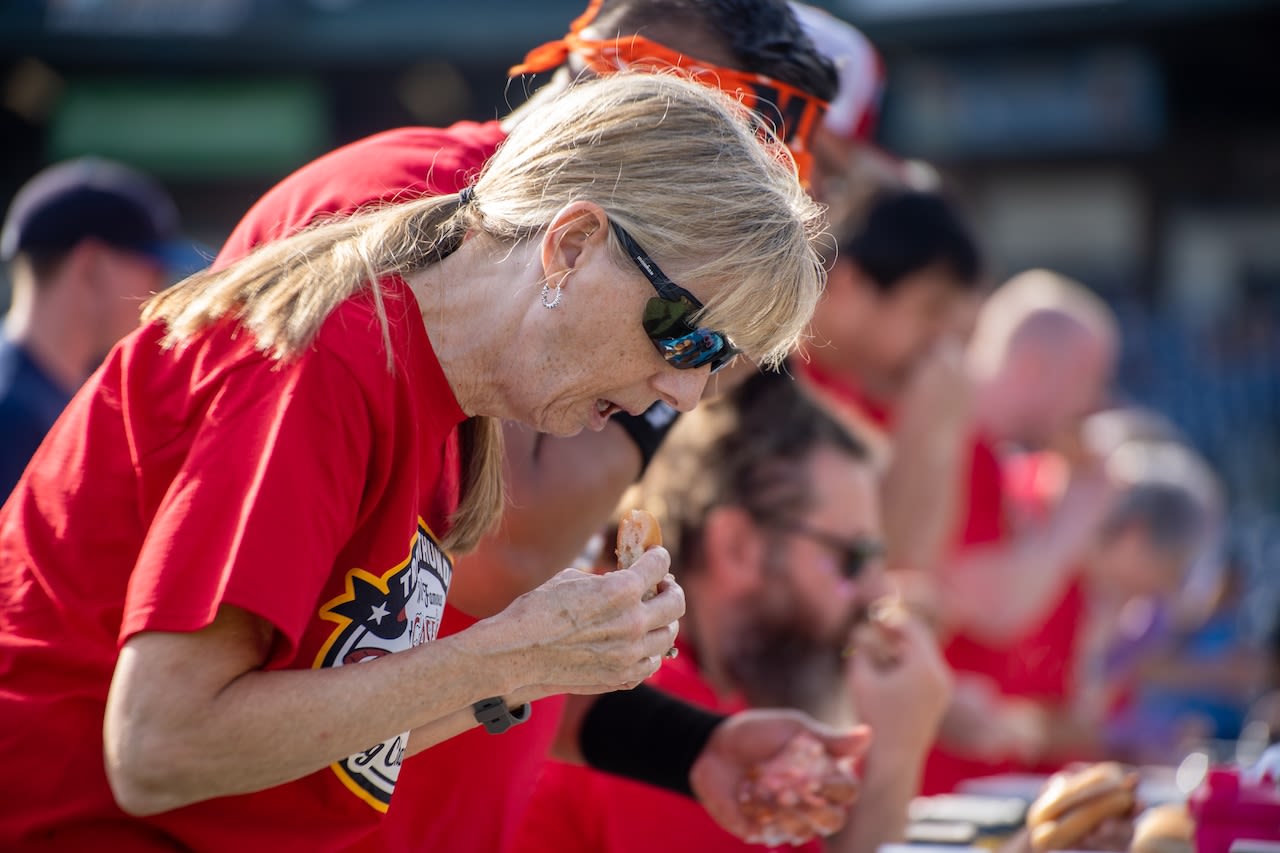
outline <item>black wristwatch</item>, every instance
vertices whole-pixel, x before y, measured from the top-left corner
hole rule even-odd
[[[514,709],[509,709],[502,697],[490,697],[474,704],[473,709],[475,718],[486,730],[490,734],[496,735],[504,733],[513,726],[527,721],[531,714],[531,706],[527,703],[523,704]]]

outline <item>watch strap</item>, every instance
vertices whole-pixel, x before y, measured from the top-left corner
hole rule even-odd
[[[505,701],[500,697],[489,697],[473,704],[473,712],[476,720],[491,734],[502,734],[512,727],[528,720],[531,714],[531,708],[528,702],[513,709],[508,707]]]

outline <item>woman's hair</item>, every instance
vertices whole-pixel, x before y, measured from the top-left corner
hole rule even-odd
[[[656,261],[682,285],[698,284],[709,296],[700,322],[726,332],[748,357],[773,367],[796,345],[814,309],[823,283],[823,263],[815,244],[821,228],[821,210],[800,189],[789,154],[779,142],[756,131],[745,108],[718,91],[672,74],[617,74],[576,85],[528,114],[485,166],[474,185],[474,201],[465,205],[454,195],[393,205],[325,223],[265,246],[226,269],[201,273],[151,299],[144,318],[167,323],[167,345],[177,345],[219,318],[231,314],[254,335],[260,349],[284,360],[306,349],[334,308],[357,293],[368,293],[381,320],[389,370],[393,365],[382,288],[370,285],[390,275],[408,275],[453,253],[466,233],[508,247],[540,237],[559,210],[578,199],[595,202],[625,227]],[[466,471],[462,501],[444,545],[459,552],[469,549],[497,522],[501,512],[501,430],[491,418],[475,417],[463,429]],[[608,237],[619,269],[633,274],[633,265],[610,233]]]

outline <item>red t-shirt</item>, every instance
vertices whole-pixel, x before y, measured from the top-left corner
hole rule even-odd
[[[1087,608],[1084,580],[1076,574],[1038,625],[1019,639],[1010,660],[1011,678],[1018,695],[1057,704],[1070,698],[1076,690],[1074,667],[1079,635]],[[1022,516],[1045,522],[1060,496],[1050,488],[1050,455],[1042,453],[1022,453],[1005,459],[1002,466],[1008,501]]]
[[[1053,705],[1063,703],[1073,690],[1073,667],[1077,637],[1084,611],[1084,593],[1079,580],[1070,584],[1056,604],[1047,612],[1042,621],[1008,644],[994,645],[961,634],[952,638],[945,650],[947,660],[956,672],[981,674],[990,678],[1003,696],[1022,698]],[[970,477],[970,518],[978,507],[988,518],[1003,517],[1007,502],[1030,502],[1036,470],[1020,466],[1008,469],[991,453],[989,457],[973,468]],[[1058,769],[1056,765],[1028,764],[1012,759],[990,762],[957,755],[936,747],[926,763],[922,793],[927,795],[952,791],[964,779],[1007,773],[1048,773]],[[1007,534],[1007,522],[1000,521],[999,535],[984,539],[982,527],[967,531],[961,546],[1001,541]]]
[[[564,700],[556,696],[535,703],[530,720],[495,738],[478,727],[406,760],[397,787],[397,793],[378,833],[360,846],[371,851],[447,850],[471,851],[498,850],[519,820],[537,772],[553,740]],[[299,169],[266,194],[245,216],[226,243],[215,264],[228,264],[256,245],[291,234],[324,213],[349,213],[373,204],[412,200],[425,195],[454,193],[466,186],[506,137],[499,123],[460,122],[445,129],[407,128],[385,132],[351,144]],[[441,637],[463,630],[476,621],[446,605]],[[446,478],[452,476],[456,491],[456,467],[446,467]],[[449,454],[456,454],[456,436],[450,436]]]
[[[528,805],[531,791],[556,734],[566,697],[553,695],[533,703],[531,719],[495,737],[479,726],[423,751],[405,761],[392,805],[379,831],[355,849],[371,853],[400,853],[406,851],[499,851],[509,842]],[[469,628],[476,620],[446,605],[440,636],[446,636]]]
[[[467,185],[506,137],[499,122],[460,122],[443,129],[412,127],[388,131],[346,145],[300,168],[271,189],[252,207],[230,235],[213,265],[217,269],[247,254],[252,248],[294,233],[324,214],[347,214],[368,206],[413,200],[424,196],[456,193]]]
[[[790,364],[800,377],[810,383],[831,401],[846,408],[877,427],[887,431],[891,426],[893,419],[892,409],[887,403],[871,398],[851,381],[828,371],[812,358],[804,359],[797,358],[792,360]]]
[[[598,853],[647,853],[658,850],[668,853],[705,853],[709,851],[758,851],[769,848],[744,843],[721,828],[697,802],[679,794],[584,767],[555,761],[545,762],[522,822],[505,849],[511,853],[573,853],[579,851]],[[647,683],[700,707],[726,713],[740,711],[746,706],[738,699],[722,699],[700,675],[693,653],[679,640],[680,656],[666,662]],[[779,848],[817,853],[823,849],[817,841],[798,847]]]
[[[268,620],[279,632],[267,670],[336,667],[407,649],[435,638],[453,569],[437,540],[453,507],[440,497],[446,438],[464,417],[427,339],[417,302],[403,282],[390,278],[384,285],[395,371],[388,370],[381,332],[368,296],[352,297],[326,321],[314,344],[283,364],[255,350],[253,339],[228,320],[212,326],[173,351],[160,348],[161,325],[146,325],[122,341],[69,405],[0,514],[0,674],[0,751],[11,769],[0,782],[0,848],[81,849],[87,838],[106,850],[178,845],[205,850],[330,850],[343,848],[377,828],[390,801],[407,733],[387,732],[385,742],[291,783],[248,795],[217,798],[140,820],[122,814],[109,791],[103,764],[102,726],[106,698],[120,646],[138,631],[196,631],[210,624],[220,604],[233,605]]]

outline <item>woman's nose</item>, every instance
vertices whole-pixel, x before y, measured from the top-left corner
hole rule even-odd
[[[710,367],[680,370],[672,368],[663,369],[654,379],[653,385],[663,400],[674,408],[682,412],[687,412],[693,409],[701,398],[710,376]]]

